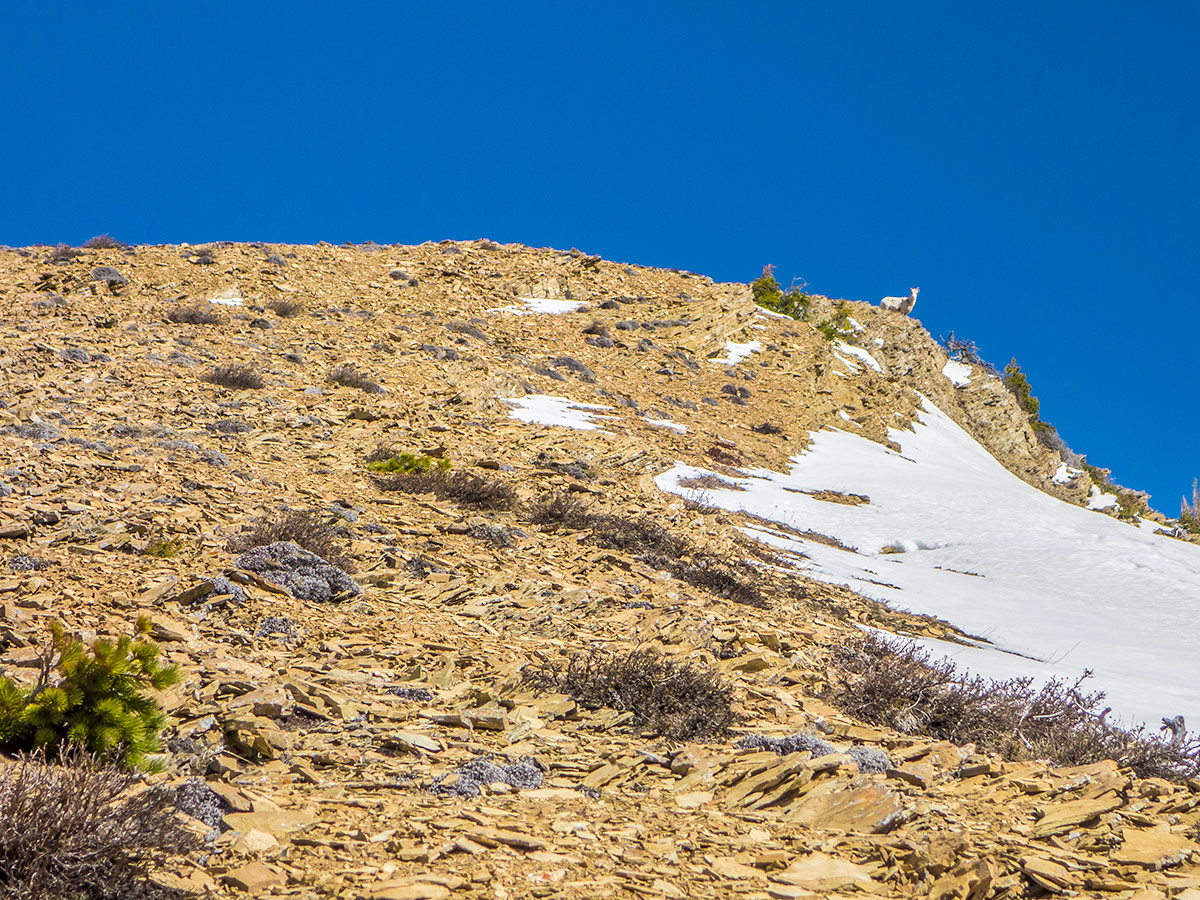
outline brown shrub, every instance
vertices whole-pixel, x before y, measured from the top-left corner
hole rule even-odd
[[[77,257],[84,255],[82,251],[64,243],[60,243],[47,255],[47,261],[54,264],[65,264]]]
[[[331,370],[326,377],[327,381],[341,385],[360,389],[368,393],[380,394],[385,393],[385,389],[360,370],[350,363],[346,363]]]
[[[60,764],[49,765],[41,755],[22,757],[0,772],[0,894],[7,898],[68,900],[125,900],[129,898],[161,898],[189,896],[159,887],[147,879],[152,868],[166,863],[171,857],[198,848],[200,842],[175,816],[174,793],[165,787],[140,787],[138,776],[110,765],[100,765],[80,751],[71,751]]]
[[[492,509],[506,509],[512,506],[516,495],[507,484],[459,470],[444,470],[436,467],[425,471],[399,472],[373,476],[373,481],[381,490],[417,494],[431,493],[443,500],[451,500],[471,506]]]
[[[217,385],[233,389],[261,389],[264,385],[264,380],[252,365],[229,364],[227,365],[214,367],[204,380]]]
[[[584,540],[602,547],[627,552],[689,584],[735,602],[761,607],[768,606],[765,596],[751,583],[738,575],[730,564],[695,548],[687,541],[647,518],[636,519],[596,512],[576,498],[566,494],[559,494],[533,505],[527,512],[529,521],[540,526],[590,532]]]
[[[90,238],[82,243],[81,247],[87,249],[124,249],[128,247],[126,243],[117,239],[106,233],[104,233]]]
[[[834,649],[831,661],[832,678],[823,699],[866,722],[961,744],[974,743],[981,749],[996,752],[1009,759],[1047,759],[1058,765],[1081,765],[1111,758],[1142,776],[1179,780],[1200,775],[1200,745],[1195,741],[1174,748],[1141,727],[1129,731],[1106,723],[1107,709],[1100,709],[1103,692],[1081,692],[1081,683],[1092,674],[1088,672],[1072,685],[1057,679],[1035,689],[1032,677],[998,681],[961,673],[951,660],[934,660],[929,651],[912,642],[866,634]]]
[[[280,542],[290,542],[320,557],[329,563],[347,573],[355,573],[356,563],[344,548],[342,536],[336,528],[313,510],[289,509],[278,512],[256,521],[248,528],[230,538],[225,546],[233,553],[243,553],[258,547]]]
[[[266,307],[269,308],[282,318],[289,318],[299,316],[303,311],[303,305],[296,301],[285,298],[276,298],[266,302]]]
[[[221,318],[217,315],[210,305],[202,304],[187,307],[172,309],[167,315],[168,320],[173,323],[194,324],[217,324],[221,322]]]
[[[633,713],[637,724],[657,734],[679,741],[719,738],[724,736],[737,719],[732,707],[733,688],[713,669],[644,650],[637,649],[618,653],[595,650],[570,656],[564,664],[545,662],[524,670],[523,681],[537,691],[567,694],[587,708],[608,707]]]

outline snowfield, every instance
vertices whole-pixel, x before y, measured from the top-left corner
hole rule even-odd
[[[902,447],[901,453],[839,429],[814,433],[808,450],[794,459],[789,473],[753,469],[738,481],[745,491],[706,490],[704,502],[730,510],[743,510],[795,529],[832,535],[858,552],[842,550],[764,525],[747,529],[750,534],[778,548],[808,555],[794,564],[812,578],[842,585],[896,608],[935,615],[982,639],[977,648],[925,641],[969,670],[992,677],[1028,676],[1073,679],[1088,668],[1096,674],[1085,686],[1106,691],[1117,716],[1127,723],[1145,721],[1156,727],[1163,716],[1181,715],[1200,723],[1200,548],[1055,499],[1011,475],[968,434],[927,400],[914,431],[891,429],[888,435]],[[678,464],[655,478],[660,489],[699,500],[696,492],[678,487],[680,480],[706,471]],[[857,506],[818,500],[799,491],[816,490],[866,494],[871,502]]]
[[[507,399],[503,401],[511,407],[510,416],[526,423],[565,427],[581,430],[595,430],[601,427],[594,419],[598,418],[605,419],[613,417],[600,415],[595,411],[611,409],[609,406],[577,402],[566,398],[549,395],[528,395],[517,399]]]

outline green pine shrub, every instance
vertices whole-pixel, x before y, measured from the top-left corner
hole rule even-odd
[[[774,266],[768,265],[763,268],[761,277],[750,284],[755,303],[763,308],[789,316],[802,322],[809,312],[811,297],[794,284],[785,292],[773,276]]]
[[[836,301],[834,305],[830,317],[816,324],[816,329],[830,341],[842,340],[852,337],[855,333],[855,329],[851,320],[850,311],[844,301]]]
[[[1192,502],[1190,506],[1185,497],[1181,502],[1181,510],[1179,520],[1180,524],[1184,529],[1193,534],[1200,534],[1200,480],[1194,479],[1192,494]]]
[[[34,686],[26,686],[0,676],[0,751],[7,753],[42,750],[55,757],[74,745],[101,759],[136,768],[153,768],[148,756],[161,750],[160,734],[167,720],[157,701],[145,690],[162,691],[182,680],[178,667],[161,663],[158,646],[144,638],[150,627],[149,618],[138,619],[138,638],[100,639],[88,646],[67,634],[61,623],[52,622],[50,639],[42,655],[40,677]]]
[[[449,471],[452,466],[451,461],[447,458],[435,458],[425,454],[416,454],[404,451],[382,459],[377,459],[367,463],[367,468],[373,472],[388,473],[422,473],[431,471],[435,468],[443,472]]]

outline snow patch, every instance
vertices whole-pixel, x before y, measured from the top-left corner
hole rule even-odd
[[[548,395],[528,395],[521,398],[503,400],[512,407],[510,416],[523,422],[572,428],[582,430],[596,430],[601,426],[593,420],[599,418],[614,418],[610,416],[599,416],[593,411],[612,409],[608,406],[576,402],[566,398]]]
[[[1067,484],[1083,473],[1081,469],[1072,468],[1061,462],[1053,477],[1053,482],[1060,485]]]
[[[760,306],[756,306],[757,313],[770,317],[791,320],[791,316],[767,309]]]
[[[732,511],[743,510],[796,530],[747,525],[746,532],[782,551],[806,554],[794,564],[809,577],[840,585],[894,606],[944,618],[982,640],[978,649],[954,648],[953,656],[978,674],[1001,678],[1016,675],[1074,680],[1086,667],[1096,672],[1090,687],[1106,691],[1118,717],[1153,723],[1178,714],[1200,720],[1200,558],[1200,549],[1051,498],[1008,472],[970,436],[926,399],[913,430],[889,429],[889,439],[903,447],[900,453],[844,430],[813,432],[809,446],[785,474],[756,468],[738,480],[741,491],[706,490],[705,503]],[[681,478],[704,475],[707,470],[679,464],[654,479],[661,489],[697,500],[696,492],[678,486]],[[798,490],[869,494],[872,503],[859,506],[823,502]],[[855,552],[800,537],[809,530],[836,538]]]
[[[1118,498],[1114,495],[1109,493],[1101,492],[1099,488],[1093,485],[1091,491],[1087,507],[1090,510],[1103,510],[1112,508],[1118,505]]]
[[[226,288],[217,291],[210,299],[211,303],[230,306],[242,306],[244,299],[236,288]]]
[[[956,360],[951,360],[946,363],[942,370],[942,374],[957,387],[964,387],[970,384],[970,376],[973,371],[972,367]]]
[[[835,346],[842,352],[855,357],[863,362],[872,369],[877,372],[882,373],[882,368],[878,362],[873,358],[869,352],[862,348],[848,344],[839,340],[835,342]]]
[[[668,419],[655,419],[647,418],[645,420],[647,424],[657,427],[666,428],[682,434],[687,432],[687,426],[672,421]]]
[[[579,301],[542,298],[519,298],[523,306],[507,306],[488,310],[488,312],[510,312],[516,315],[541,314],[564,314],[578,311],[588,305]]]
[[[763,350],[761,342],[755,340],[745,343],[740,343],[729,341],[725,342],[726,357],[722,359],[713,358],[711,362],[727,365],[734,365],[743,361],[753,353]]]

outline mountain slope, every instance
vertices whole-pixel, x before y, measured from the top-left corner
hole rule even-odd
[[[938,543],[945,522],[928,521],[898,489],[887,466],[920,448],[922,472],[961,452],[988,492],[1011,477],[982,454],[984,446],[1022,480],[1082,507],[1089,482],[1055,483],[1060,461],[1038,443],[1013,398],[993,379],[975,376],[961,389],[942,373],[949,360],[915,321],[850,303],[861,330],[854,345],[835,346],[809,326],[757,311],[747,287],[564,252],[476,241],[403,247],[224,245],[94,251],[53,263],[49,248],[0,251],[0,358],[5,390],[0,416],[0,547],[9,570],[0,580],[4,671],[30,676],[48,619],[87,636],[123,633],[139,612],[151,614],[166,655],[188,678],[165,699],[171,718],[167,781],[207,776],[226,813],[213,853],[162,877],[195,889],[304,897],[801,896],[862,889],[887,896],[1026,896],[1049,890],[1191,889],[1199,808],[1188,786],[1140,778],[1108,761],[1072,768],[999,757],[857,722],[821,701],[830,653],[864,626],[961,642],[960,626],[916,613],[965,614],[908,600],[949,576],[917,561],[954,548],[879,555],[883,541]],[[639,647],[713,668],[731,684],[741,721],[730,736],[683,746],[650,733],[628,712],[534,691],[520,673],[573,652]],[[229,547],[243,527],[281,508],[306,509],[340,531],[362,593],[327,603],[280,587]],[[798,531],[856,536],[862,520],[881,523],[854,555],[789,531],[811,558],[789,571],[741,529],[782,531],[764,520],[713,509],[731,481],[747,481],[747,497],[773,483],[815,493],[787,495]],[[454,496],[387,490],[366,466],[376,446],[451,459],[453,470],[508,487],[513,499],[482,506]],[[797,733],[888,754],[886,773],[845,755],[735,747],[738,737]],[[525,768],[475,795],[453,789],[482,755]],[[615,520],[547,523],[537,503],[567,497]],[[692,504],[659,487],[679,463],[709,474]],[[1177,555],[1198,550],[1076,508],[1126,543],[1155,540]],[[876,602],[865,569],[897,572],[899,610]],[[253,367],[261,386],[230,387],[229,367]],[[991,513],[970,480],[958,492],[980,519]],[[715,576],[732,571],[759,593],[735,593]],[[828,446],[855,474],[825,470]]]

